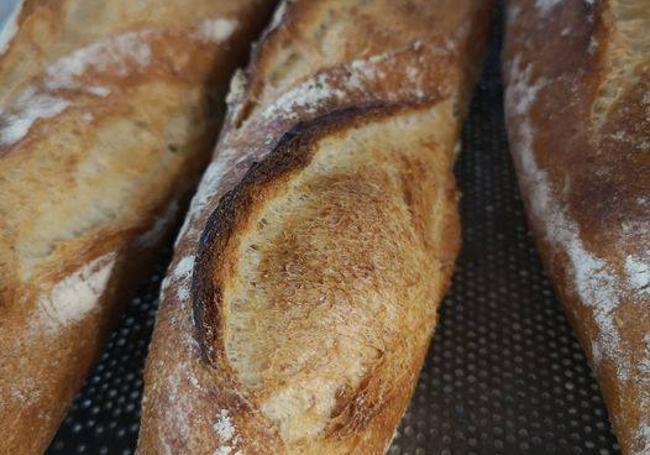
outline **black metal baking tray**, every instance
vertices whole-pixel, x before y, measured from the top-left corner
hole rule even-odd
[[[416,390],[389,453],[393,455],[554,455],[615,455],[620,453],[596,382],[547,279],[530,236],[507,147],[504,124],[499,66],[500,28],[496,27],[486,68],[478,86],[463,133],[463,145],[455,173],[462,192],[463,245],[451,289],[441,309],[441,317]],[[125,455],[134,453],[137,436],[142,385],[142,371],[156,311],[159,282],[172,253],[169,246],[150,279],[142,284],[137,298],[133,299],[101,358],[72,407],[47,455],[74,454]]]

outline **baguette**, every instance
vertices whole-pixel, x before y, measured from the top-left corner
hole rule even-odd
[[[650,4],[649,0],[567,1],[516,0],[509,3],[505,53],[506,109],[510,144],[530,222],[548,272],[584,350],[598,378],[622,452],[635,455],[650,454]]]
[[[248,0],[172,0],[161,3],[151,0],[29,0],[16,3],[0,35],[0,398],[0,454],[25,455],[43,453],[94,360],[102,350],[106,335],[133,285],[147,271],[157,247],[175,224],[210,154],[223,113],[222,103],[232,70],[245,59],[249,41],[271,12],[271,2]]]
[[[380,454],[386,450],[412,393],[437,319],[437,308],[448,285],[460,242],[456,191],[452,169],[461,123],[486,45],[490,2],[470,0],[331,0],[315,2],[306,0],[283,3],[253,56],[249,69],[233,78],[226,125],[177,242],[175,255],[161,290],[161,303],[145,372],[145,388],[138,454],[145,455],[172,453],[211,454]]]

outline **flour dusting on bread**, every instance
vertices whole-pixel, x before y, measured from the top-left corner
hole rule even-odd
[[[90,85],[85,88],[87,92],[93,95],[100,97],[104,97],[108,96],[111,92],[111,90],[107,87],[100,85]]]
[[[16,100],[12,108],[0,108],[0,146],[14,144],[23,138],[37,120],[54,117],[62,112],[70,106],[70,102],[65,99],[38,91],[35,87],[30,86],[21,93]]]
[[[625,270],[631,287],[646,295],[650,294],[650,260],[644,260],[636,256],[627,256],[625,263]],[[650,257],[650,250],[649,255]]]
[[[562,248],[567,251],[573,271],[574,288],[583,304],[592,306],[595,321],[599,329],[598,341],[593,350],[600,359],[603,355],[616,364],[619,376],[623,379],[627,378],[630,368],[627,360],[620,353],[620,334],[615,322],[615,314],[621,298],[620,280],[607,262],[595,256],[587,250],[580,236],[578,225],[572,219],[557,194],[557,190],[551,186],[546,174],[538,165],[534,153],[534,132],[530,117],[530,110],[537,98],[538,92],[550,82],[541,78],[534,82],[530,80],[532,69],[530,64],[523,65],[518,55],[511,60],[511,71],[506,96],[506,108],[510,116],[519,118],[513,145],[516,149],[521,165],[522,179],[530,184],[529,202],[532,215],[546,225],[547,240],[557,249]]]
[[[198,28],[197,37],[216,43],[221,43],[229,39],[238,27],[238,20],[219,17],[217,18],[209,19],[205,19]]]
[[[291,118],[298,118],[298,109],[304,109],[308,112],[314,113],[322,104],[326,100],[331,98],[338,99],[346,94],[342,89],[330,84],[326,74],[320,74],[314,78],[310,79],[291,90],[282,94],[278,100],[265,109],[262,115],[268,119],[273,118],[279,115],[285,115]]]
[[[182,258],[173,268],[163,282],[161,289],[163,291],[167,289],[167,287],[173,284],[178,285],[176,295],[180,302],[186,302],[189,300],[190,294],[187,286],[178,286],[181,283],[189,283],[192,275],[195,257],[189,255]]]
[[[642,374],[648,376],[648,381],[650,381],[650,334],[646,334],[644,338],[645,348],[645,354],[643,359],[640,364],[639,368]]]
[[[630,455],[648,455],[650,452],[650,424],[644,423],[639,430],[637,436],[638,440],[640,441],[644,448],[641,450],[635,452]]]
[[[2,4],[0,4],[0,57],[8,49],[10,42],[15,35],[18,29],[17,25],[17,21],[23,6],[25,0],[3,0]]]
[[[216,421],[213,426],[214,430],[217,435],[219,439],[220,443],[225,444],[233,440],[233,444],[237,443],[236,431],[234,426],[229,415],[229,410],[223,409],[219,414]]]
[[[109,280],[115,263],[116,253],[111,252],[89,262],[72,273],[54,285],[49,292],[40,295],[38,302],[39,307],[47,319],[47,329],[54,331],[71,323],[81,320],[86,314],[94,309],[99,302]]]
[[[387,76],[383,69],[387,69],[397,62],[397,57],[407,52],[420,50],[424,45],[419,39],[403,49],[393,50],[352,61],[337,70],[331,70],[320,73],[303,81],[281,95],[278,99],[273,101],[261,114],[262,118],[271,119],[280,116],[287,118],[297,118],[301,115],[310,115],[320,110],[324,105],[341,100],[357,92],[370,96],[373,86]],[[425,96],[425,92],[418,84],[418,75],[421,69],[416,66],[408,66],[395,70],[404,72],[411,84],[406,84],[389,96],[393,99],[398,99],[411,95],[420,98]]]
[[[230,148],[222,151],[215,160],[210,163],[204,173],[197,191],[194,196],[182,227],[177,238],[176,244],[187,235],[197,235],[198,228],[193,221],[202,214],[204,209],[211,198],[217,190],[222,179],[226,172],[231,166],[231,161],[235,154]]]
[[[152,41],[163,39],[163,31],[151,29],[135,30],[105,38],[77,50],[51,63],[46,67],[42,78],[36,80],[13,99],[6,102],[0,109],[0,146],[10,146],[25,138],[34,124],[39,120],[55,117],[74,105],[75,92],[80,90],[89,95],[101,98],[109,96],[116,87],[111,87],[104,84],[88,83],[88,79],[108,77],[114,78],[125,78],[144,71],[156,62],[152,45]],[[221,43],[230,38],[239,25],[235,19],[218,17],[206,19],[197,26],[191,36],[196,40]]]
[[[75,51],[48,66],[46,70],[45,85],[49,90],[64,89],[75,89],[82,83],[77,79],[90,70],[102,73],[110,72],[122,77],[137,69],[142,69],[150,64],[152,57],[152,53],[149,42],[153,32],[149,30],[134,32],[128,32],[102,40]]]
[[[36,121],[54,117],[60,114],[73,104],[70,98],[59,94],[59,90],[73,90],[83,87],[82,77],[89,69],[100,73],[111,72],[121,77],[125,76],[134,69],[142,69],[150,63],[152,54],[147,40],[151,33],[149,30],[141,32],[129,32],[106,39],[77,50],[66,56],[59,59],[48,66],[41,82],[27,87],[13,100],[0,110],[0,145],[13,145],[25,137]],[[104,97],[110,95],[110,88],[99,85],[90,85],[84,89],[93,96]]]
[[[191,274],[193,269],[194,261],[194,256],[187,256],[180,260],[172,272],[172,277],[175,279],[184,279],[188,278]]]

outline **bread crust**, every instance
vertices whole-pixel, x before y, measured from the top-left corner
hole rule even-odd
[[[647,1],[566,1],[562,2],[517,0],[509,3],[504,65],[506,88],[506,111],[510,144],[530,222],[546,267],[569,318],[598,378],[623,454],[644,454],[650,451],[650,296],[650,202],[650,57],[650,9]]]
[[[460,1],[381,1],[332,0],[284,2],[255,50],[248,70],[233,79],[226,124],[177,242],[175,254],[161,290],[161,303],[145,372],[145,391],[138,451],[139,455],[174,453],[384,453],[408,403],[436,321],[438,305],[448,285],[460,241],[456,191],[451,170],[462,118],[487,40],[490,2]]]
[[[20,5],[0,44],[0,351],[0,427],[5,435],[0,442],[0,454],[43,454],[90,367],[101,352],[108,333],[135,284],[150,270],[158,248],[171,234],[208,159],[223,115],[223,100],[232,70],[245,59],[250,41],[270,13],[272,1],[240,0],[227,1],[173,0],[168,2],[79,0],[47,1],[25,0]]]

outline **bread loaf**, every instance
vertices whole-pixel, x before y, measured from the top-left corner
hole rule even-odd
[[[250,66],[233,79],[226,125],[177,242],[175,256],[162,287],[161,303],[145,372],[145,392],[138,453],[144,455],[175,453],[210,454],[383,454],[408,403],[436,322],[438,305],[448,285],[460,241],[456,191],[452,169],[462,119],[486,42],[490,2],[470,0],[304,0],[283,3],[255,52]]]
[[[566,0],[561,2],[548,0],[514,0],[509,2],[504,69],[506,84],[506,110],[510,143],[531,225],[547,269],[569,318],[598,378],[623,454],[650,455],[650,2],[646,0]]]
[[[272,2],[249,0],[110,0],[31,0],[15,2],[1,1],[5,24],[0,33],[0,409],[0,455],[33,455],[44,452],[75,393],[102,347],[109,328],[131,286],[145,270],[155,248],[180,216],[187,196],[209,157],[222,116],[221,106],[232,70],[246,56],[249,41],[271,12]]]

